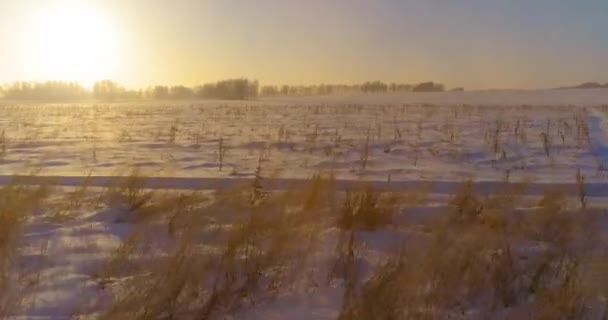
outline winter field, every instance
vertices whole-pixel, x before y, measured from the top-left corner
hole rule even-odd
[[[608,215],[608,90],[592,90],[460,92],[258,99],[254,101],[136,102],[53,104],[0,102],[0,319],[563,319],[606,319],[608,315]]]

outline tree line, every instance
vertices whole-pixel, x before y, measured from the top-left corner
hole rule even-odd
[[[0,94],[4,99],[19,100],[75,100],[92,99],[108,101],[119,100],[148,99],[222,99],[245,100],[257,97],[259,89],[258,82],[242,78],[237,79],[229,79],[194,87],[178,86],[154,86],[143,89],[132,90],[124,87],[113,81],[105,80],[96,82],[91,89],[86,88],[79,84],[74,82],[51,81],[43,82],[17,82],[0,87]]]
[[[223,80],[192,87],[182,86],[154,86],[143,89],[128,89],[113,81],[108,80],[98,81],[89,89],[75,82],[50,81],[42,82],[17,82],[0,87],[0,96],[5,99],[16,100],[55,100],[59,101],[93,99],[106,101],[148,99],[156,100],[209,99],[247,100],[262,96],[268,97],[275,96],[333,95],[331,94],[358,93],[414,92],[438,92],[446,90],[442,84],[431,82],[426,82],[415,84],[386,83],[379,81],[375,81],[352,85],[336,84],[305,85],[301,86],[286,85],[276,86],[268,85],[260,86],[258,81],[245,78]]]
[[[325,95],[349,93],[376,93],[399,92],[438,92],[445,91],[445,85],[433,82],[425,82],[417,84],[386,83],[379,81],[373,81],[360,84],[349,85],[339,84],[326,84],[302,86],[292,86],[288,85],[276,86],[268,85],[260,87],[260,96],[281,96],[314,95]]]

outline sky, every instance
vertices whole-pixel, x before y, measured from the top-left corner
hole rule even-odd
[[[257,79],[263,84],[358,83],[369,80],[406,83],[413,83],[432,80],[453,87],[461,86],[470,89],[511,88],[545,88],[576,84],[587,81],[608,82],[608,0],[259,0],[0,0],[0,83],[57,79],[77,81],[87,84],[99,79],[112,79],[132,88],[160,84],[177,84],[192,85],[235,77]]]

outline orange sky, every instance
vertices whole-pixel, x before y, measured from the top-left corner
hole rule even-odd
[[[299,1],[269,0],[252,1],[158,0],[88,0],[22,0],[0,2],[0,83],[22,80],[73,80],[89,84],[98,79],[112,79],[132,87],[159,84],[181,84],[192,85],[224,78],[246,76],[270,84],[354,83],[369,80],[378,80],[410,83],[431,80],[469,88],[538,88],[574,84],[586,81],[608,82],[608,40],[607,3],[602,1],[539,0],[532,3],[523,0],[503,1],[466,0],[455,2],[428,0],[321,0]]]

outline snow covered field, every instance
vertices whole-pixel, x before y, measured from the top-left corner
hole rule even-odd
[[[503,92],[460,93],[422,94],[407,96],[379,96],[275,99],[246,102],[148,103],[137,104],[13,105],[0,107],[1,149],[4,154],[0,159],[0,174],[11,175],[36,168],[38,174],[62,176],[123,175],[132,167],[155,176],[178,177],[251,177],[259,159],[273,177],[306,178],[318,170],[332,170],[339,179],[392,180],[426,180],[459,181],[470,177],[479,180],[503,180],[507,174],[510,178],[552,182],[571,181],[575,168],[580,168],[590,180],[602,180],[604,155],[603,116],[595,107],[601,99],[608,101],[606,90],[588,93],[568,90],[536,93],[513,93],[502,98]],[[565,95],[564,101],[581,102],[575,105],[555,105],[550,102]],[[475,104],[475,99],[489,104]],[[442,103],[430,105],[426,101]]]
[[[605,211],[608,195],[608,89],[510,92],[502,91],[376,96],[281,98],[244,102],[188,102],[51,105],[0,103],[0,223],[0,284],[0,316],[18,319],[110,318],[114,319],[383,319],[391,314],[414,319],[442,319],[448,317],[467,319],[550,319],[567,313],[576,319],[598,319],[606,309],[608,279],[599,270],[608,265]],[[464,181],[473,180],[470,190]]]

